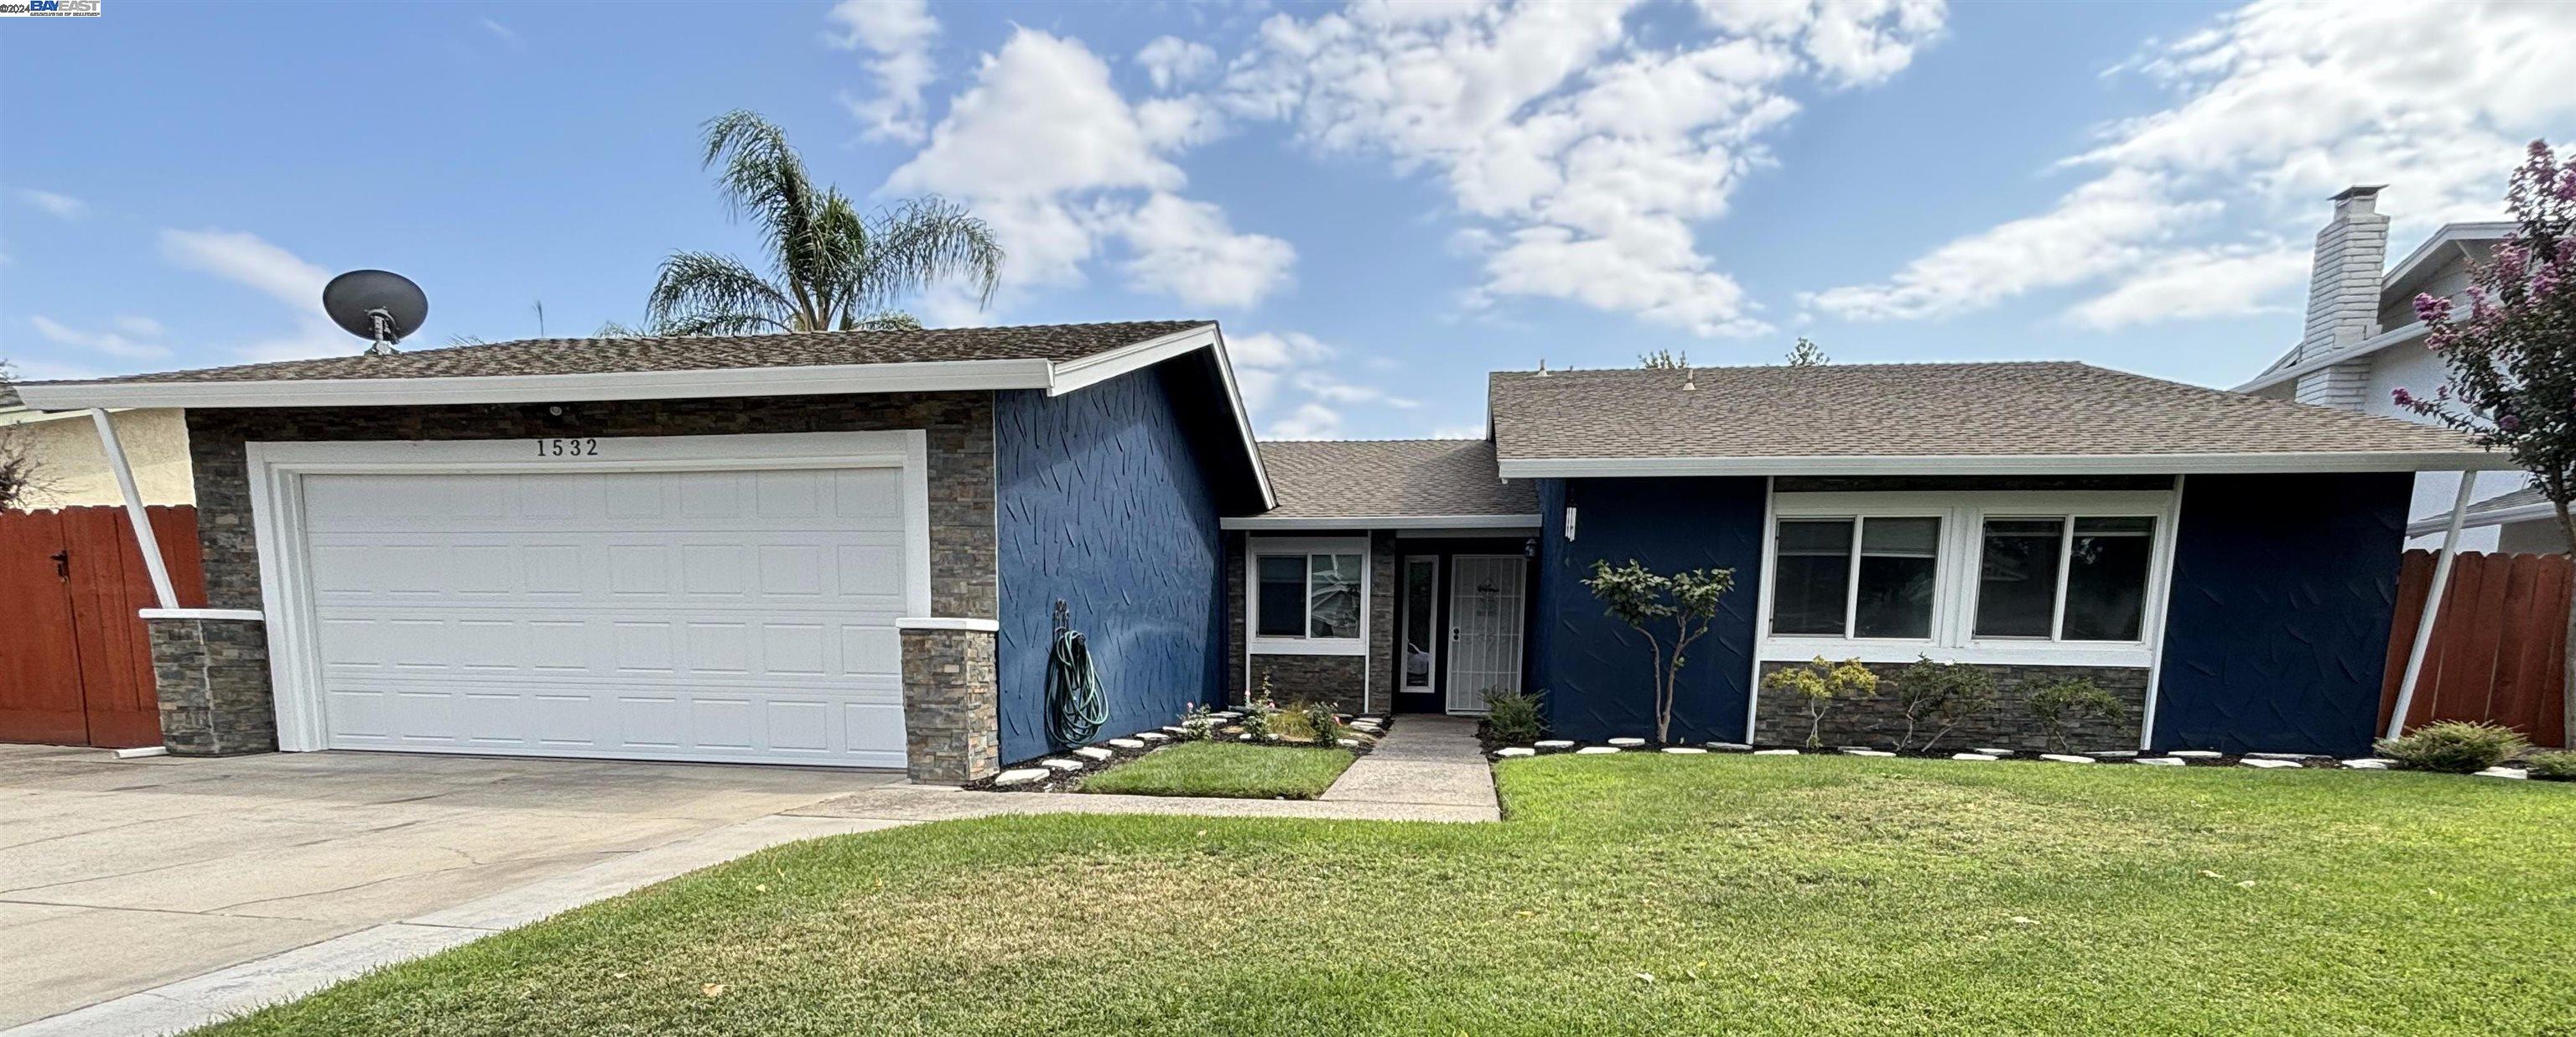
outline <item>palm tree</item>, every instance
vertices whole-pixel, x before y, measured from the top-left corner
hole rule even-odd
[[[1004,256],[987,223],[935,195],[906,201],[863,218],[837,188],[816,186],[782,131],[755,113],[738,109],[705,123],[705,166],[723,165],[719,181],[737,216],[747,215],[761,227],[772,276],[764,277],[733,256],[696,251],[678,251],[665,260],[647,303],[646,320],[655,335],[711,335],[838,330],[890,330],[921,326],[893,304],[937,281],[963,276],[977,287],[979,304],[990,301]]]

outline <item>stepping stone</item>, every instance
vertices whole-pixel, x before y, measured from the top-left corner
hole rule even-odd
[[[2187,759],[2214,759],[2221,758],[2224,754],[2218,751],[2202,750],[2178,750],[2167,753],[2171,756]]]
[[[1096,746],[1084,746],[1071,751],[1073,755],[1092,761],[1104,761],[1114,758],[1115,753],[1108,749]]]
[[[2001,758],[1996,755],[1978,752],[1963,752],[1952,754],[1949,758],[1953,760],[1970,761],[1995,761]]]
[[[1846,755],[1869,757],[1894,757],[1895,753],[1887,751],[1864,748],[1844,748],[1839,751]]]
[[[1138,740],[1144,742],[1162,742],[1170,740],[1170,736],[1157,732],[1144,732],[1133,737]]]
[[[2292,761],[2266,758],[2255,758],[2249,757],[2240,760],[2238,765],[2263,769],[2299,768],[2300,764]]]
[[[1613,754],[1621,752],[1620,748],[1607,746],[1589,746],[1576,750],[1577,754],[1593,755],[1602,754]]]
[[[1498,757],[1511,758],[1536,756],[1536,749],[1524,747],[1510,747],[1498,750],[1493,754]]]
[[[2038,755],[2038,759],[2055,762],[2089,764],[2097,762],[2094,758],[2087,756],[2043,753]]]
[[[1623,748],[1645,746],[1645,739],[1633,737],[1609,738],[1605,744]]]
[[[1162,727],[1160,730],[1165,733],[1173,735],[1186,735],[1190,733],[1190,729],[1182,726],[1173,725]]]
[[[1211,717],[1219,720],[1230,721],[1240,719],[1243,715],[1242,713],[1233,711],[1223,711],[1210,714]]]
[[[1710,749],[1729,752],[1745,752],[1752,748],[1749,744],[1726,742],[1713,742],[1704,743]]]
[[[1982,754],[1986,754],[2001,757],[2009,757],[2015,755],[2017,751],[2009,748],[1983,747],[1972,747],[1971,751]]]
[[[2171,757],[2142,757],[2133,762],[2140,764],[2158,766],[2183,766],[2187,765],[2185,760]]]
[[[1666,754],[1689,755],[1706,754],[1709,750],[1697,747],[1676,747],[1665,747],[1660,751]]]
[[[1049,776],[1052,772],[1044,768],[1022,768],[1003,771],[993,779],[993,784],[997,786],[1020,785],[1043,779]]]
[[[1337,740],[1337,745],[1344,747],[1357,747],[1361,744],[1359,740],[1355,738],[1341,738]]]
[[[1570,740],[1556,739],[1536,741],[1534,747],[1540,749],[1569,749],[1574,747],[1576,743]]]
[[[2349,769],[2374,770],[2387,770],[2393,766],[2394,761],[2380,758],[2360,758],[2342,761],[2342,767]]]
[[[1081,761],[1058,758],[1041,761],[1041,766],[1056,771],[1064,772],[1085,770],[1087,765]]]
[[[2249,752],[2242,755],[2247,758],[2286,761],[2303,761],[2324,758],[2322,754],[2275,752]]]
[[[2521,780],[2528,778],[2528,771],[2521,769],[2502,766],[2497,766],[2475,772],[2475,776]]]
[[[1769,749],[1753,751],[1752,755],[1775,756],[1791,756],[1800,755],[1800,751],[1795,749]]]
[[[2138,751],[2130,750],[2117,750],[2115,751],[2096,751],[2085,754],[2100,759],[2128,759],[2137,757],[2141,755]]]
[[[1140,749],[1145,747],[1145,742],[1135,738],[1111,738],[1105,743],[1113,748],[1128,749]]]

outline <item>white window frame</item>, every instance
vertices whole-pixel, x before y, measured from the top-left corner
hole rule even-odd
[[[1921,656],[1950,662],[2151,667],[2164,620],[2177,524],[2178,495],[2169,491],[1989,491],[1977,492],[1774,493],[1763,540],[1764,583],[1760,601],[1758,657],[1765,661],[1798,661],[1822,656],[1886,663],[1910,662]],[[1974,631],[1984,525],[1988,518],[2061,518],[2069,520],[2099,517],[2144,517],[2156,521],[2139,639],[2119,642],[2056,640],[2063,609],[2063,558],[2050,638],[1977,638]],[[1936,567],[1931,639],[1860,638],[1772,632],[1772,611],[1779,526],[1784,521],[1876,517],[1938,517],[1943,522]],[[1853,551],[1858,552],[1860,530],[1855,529]],[[1847,609],[1857,607],[1856,592],[1847,602]],[[1856,554],[1851,579],[1859,577]]]
[[[1348,538],[1252,538],[1247,541],[1244,571],[1245,630],[1250,655],[1329,655],[1366,656],[1369,641],[1374,598],[1373,568],[1368,537]],[[1360,557],[1361,597],[1359,632],[1355,638],[1325,638],[1260,634],[1260,599],[1259,560],[1266,556],[1308,556],[1320,554],[1352,554]],[[1301,630],[1312,630],[1309,624],[1301,623]]]

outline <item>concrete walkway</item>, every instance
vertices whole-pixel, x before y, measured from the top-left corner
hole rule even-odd
[[[1352,765],[1320,799],[1325,804],[1371,804],[1391,807],[1426,806],[1473,809],[1486,814],[1478,820],[1500,820],[1499,805],[1490,765],[1483,755],[1477,737],[1477,723],[1473,718],[1423,715],[1402,717],[1376,749]]]

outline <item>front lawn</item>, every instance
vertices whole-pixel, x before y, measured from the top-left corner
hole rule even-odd
[[[1621,755],[1522,759],[1499,770],[1508,822],[1486,825],[1067,815],[948,822],[786,846],[353,982],[218,1028],[222,1034],[1050,1034],[2075,1033],[2568,1034],[2576,998],[2576,788],[2413,773],[2087,767],[1864,758]]]
[[[1312,799],[1322,794],[1355,759],[1348,750],[1253,745],[1221,742],[1190,742],[1158,751],[1084,779],[1081,791],[1092,793],[1275,799]]]

